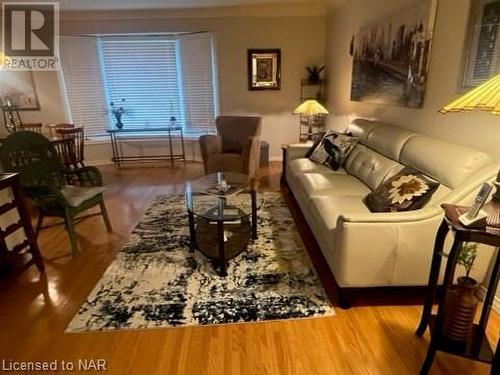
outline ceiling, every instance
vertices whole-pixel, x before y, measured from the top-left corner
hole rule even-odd
[[[139,0],[70,0],[60,0],[61,11],[83,11],[106,10],[125,10],[148,9],[168,9],[191,8],[219,7],[224,6],[237,6],[260,5],[278,4],[289,5],[313,3],[323,2],[335,5],[343,0]],[[23,1],[33,1],[31,0],[20,0]]]

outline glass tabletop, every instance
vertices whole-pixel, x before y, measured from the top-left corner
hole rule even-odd
[[[258,209],[262,203],[261,195],[258,194],[256,181],[248,176],[240,173],[220,172],[204,176],[200,178],[186,183],[186,190],[185,197],[187,209],[193,214],[211,221],[238,221],[252,214],[252,195],[255,200],[255,205],[254,209]]]

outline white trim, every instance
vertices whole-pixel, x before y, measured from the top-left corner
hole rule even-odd
[[[282,162],[283,160],[282,156],[271,156],[269,159],[269,161],[278,161]]]
[[[97,160],[93,160],[88,162],[87,165],[92,166],[97,166],[112,165],[113,163],[111,160],[107,159],[99,159]]]
[[[500,298],[496,295],[495,295],[492,306],[492,309],[496,311],[498,313],[500,313]],[[485,286],[481,285],[480,286],[479,291],[479,295],[482,300],[484,301],[484,297],[486,296],[487,289]]]

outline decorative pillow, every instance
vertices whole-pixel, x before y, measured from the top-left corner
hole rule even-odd
[[[313,151],[309,159],[327,166],[334,170],[338,170],[341,166],[358,141],[358,138],[357,138],[333,131],[329,131],[322,137],[321,141]]]
[[[406,166],[402,171],[381,184],[378,188],[365,197],[365,202],[371,212],[386,212],[409,211],[422,208],[430,199],[440,184],[419,172]]]
[[[313,152],[317,147],[322,140],[326,132],[321,132],[318,137],[314,142],[310,149],[309,149],[305,155],[305,158],[310,158]]]

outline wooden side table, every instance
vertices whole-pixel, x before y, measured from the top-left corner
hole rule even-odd
[[[444,301],[453,281],[458,254],[464,242],[472,242],[500,247],[500,236],[488,232],[484,229],[473,229],[465,227],[458,221],[459,211],[462,207],[444,203],[441,207],[445,210],[445,216],[438,230],[435,242],[428,284],[427,294],[420,323],[416,332],[417,336],[422,336],[428,326],[430,326],[431,338],[427,354],[419,374],[427,374],[432,364],[436,351],[441,351],[479,361],[492,364],[492,374],[499,365],[499,348],[497,348],[497,354],[495,355],[486,337],[485,331],[491,307],[499,279],[499,269],[500,251],[497,252],[481,314],[479,324],[475,324],[470,338],[465,342],[459,342],[448,339],[442,332],[444,320]],[[436,297],[441,260],[445,238],[451,228],[454,235],[454,241],[448,256],[443,283],[443,292],[441,297],[438,301],[438,310],[437,315],[430,314]]]

